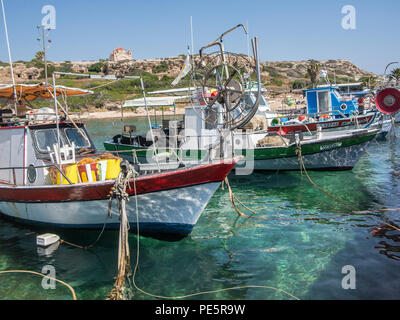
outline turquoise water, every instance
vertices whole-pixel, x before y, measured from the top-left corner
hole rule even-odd
[[[354,215],[349,214],[349,210],[314,187],[299,172],[284,173],[257,173],[247,177],[229,176],[233,191],[240,200],[257,212],[262,219],[241,219],[232,208],[227,190],[218,190],[189,237],[175,242],[150,238],[140,237],[140,265],[136,279],[137,285],[146,291],[156,295],[175,296],[239,286],[270,286],[282,289],[302,299],[400,299],[400,232],[389,228],[373,237],[371,231],[385,222],[400,227],[399,211],[377,212]],[[75,290],[79,299],[104,299],[112,287],[117,265],[117,248],[118,232],[106,232],[95,247],[87,251],[62,244],[56,251],[48,255],[39,252],[35,244],[36,233],[54,231],[67,241],[85,245],[92,243],[98,236],[99,231],[74,231],[39,229],[21,225],[0,219],[0,270],[21,269],[41,272],[44,265],[51,265],[55,267],[57,278],[70,284]],[[310,172],[312,179],[331,193],[360,210],[400,207],[399,193],[400,174],[399,139],[371,143],[368,151],[353,171],[339,172]],[[31,275],[0,275],[0,299],[70,299],[70,292],[58,283],[55,290],[44,290],[41,285],[41,278]],[[194,299],[292,299],[283,293],[268,289],[243,288],[236,290],[197,296]],[[102,148],[102,141],[120,132],[119,121],[99,120],[87,122],[88,128],[98,148]],[[354,265],[356,272],[356,290],[343,290],[341,284],[344,275],[341,271],[345,265]],[[136,234],[129,237],[133,265],[136,257]],[[153,299],[132,289],[132,299]],[[139,129],[147,127],[145,120],[140,120]]]

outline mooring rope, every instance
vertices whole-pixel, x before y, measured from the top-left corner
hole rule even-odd
[[[129,223],[126,211],[126,201],[130,202],[129,195],[126,191],[131,179],[138,174],[128,162],[123,162],[121,165],[121,171],[111,192],[108,209],[108,215],[111,216],[111,208],[113,199],[118,199],[119,206],[120,222],[118,258],[118,273],[113,288],[108,295],[107,300],[120,300],[124,298],[125,286],[125,279],[131,274],[130,261],[130,254],[128,233],[129,231]]]
[[[69,289],[71,292],[73,300],[77,300],[77,298],[74,289],[67,283],[61,280],[54,278],[47,276],[49,275],[44,275],[44,274],[32,271],[24,270],[7,270],[5,271],[0,271],[0,275],[4,274],[19,273],[31,274],[41,276],[50,280],[52,280],[60,283]]]
[[[283,221],[294,221],[305,220],[303,221],[315,220],[315,218],[278,218],[264,217],[254,216],[259,214],[247,206],[241,201],[236,197],[231,188],[228,178],[225,178],[224,182],[227,186],[231,202],[234,209],[238,214],[240,216],[249,219],[256,219],[274,221],[272,220]],[[355,211],[355,206],[351,205],[333,195],[313,181],[308,173],[303,160],[301,145],[299,145],[296,153],[298,154],[300,166],[300,171],[302,175],[305,174],[308,180],[312,185],[332,198],[342,204],[353,210],[347,214],[352,215],[356,215],[373,213],[378,212],[400,211],[400,208],[384,208],[371,210],[359,211]],[[236,200],[240,205],[251,213],[251,215],[246,214],[239,209],[235,202]],[[400,229],[388,223],[384,222],[382,223],[396,230],[400,232]],[[332,218],[341,218],[345,216],[343,214]]]
[[[326,194],[330,197],[352,210],[349,214],[366,214],[378,212],[393,211],[399,211],[400,209],[400,208],[385,208],[373,210],[359,211],[355,211],[356,207],[355,206],[344,201],[340,199],[333,195],[323,188],[318,185],[313,181],[309,175],[304,163],[302,152],[301,144],[298,144],[298,146],[296,152],[298,155],[300,166],[304,172],[309,181],[312,185]],[[400,231],[400,229],[386,222],[383,222],[383,224],[387,225],[395,230]]]
[[[107,221],[110,217],[108,214],[107,217],[103,225],[103,227],[100,233],[95,241],[91,244],[87,246],[83,246],[75,244],[71,242],[67,241],[63,239],[60,239],[60,244],[64,244],[64,243],[70,246],[86,250],[93,248],[100,240],[105,230],[107,223]]]
[[[301,172],[304,172],[307,178],[312,185],[330,197],[347,207],[351,209],[352,209],[356,208],[354,206],[340,199],[328,192],[328,191],[321,187],[313,181],[309,175],[304,163],[301,144],[298,144],[296,151],[300,165]]]

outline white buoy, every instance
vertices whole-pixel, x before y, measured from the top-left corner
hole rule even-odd
[[[47,233],[49,234],[45,234],[37,236],[37,245],[43,247],[47,247],[59,241],[60,239],[61,238],[57,235]]]

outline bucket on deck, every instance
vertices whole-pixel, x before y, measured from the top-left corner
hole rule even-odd
[[[70,181],[73,184],[79,183],[79,178],[78,176],[77,165],[75,164],[67,166],[64,170],[63,169],[65,175]],[[68,185],[69,183],[62,175],[59,171],[57,171],[56,176],[51,175],[51,179],[53,184],[58,185]]]
[[[106,180],[110,180],[117,179],[119,174],[121,170],[120,165],[122,161],[122,159],[105,159],[107,162],[107,169]]]

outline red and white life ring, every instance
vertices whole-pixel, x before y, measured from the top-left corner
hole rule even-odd
[[[400,109],[400,92],[398,89],[392,88],[387,88],[382,90],[381,90],[378,94],[376,98],[376,105],[379,111],[386,114],[393,114],[399,111]]]

